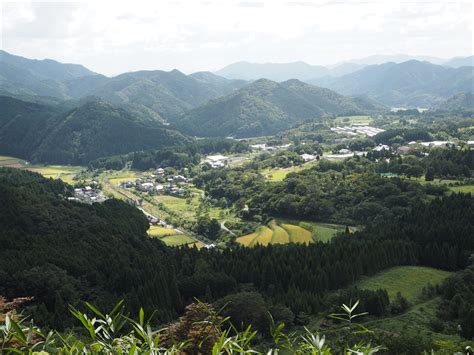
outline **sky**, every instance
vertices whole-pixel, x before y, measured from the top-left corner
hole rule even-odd
[[[373,55],[387,55],[402,54],[431,56],[443,58],[473,55],[473,0],[416,0],[412,1],[313,0],[126,0],[55,1],[14,1],[0,0],[1,48],[13,54],[39,59],[50,58],[63,62],[80,63],[92,70],[107,75],[115,75],[127,71],[160,69],[169,70],[176,68],[186,73],[203,70],[214,71],[236,61],[265,62],[283,62],[304,61],[310,64],[327,65]]]

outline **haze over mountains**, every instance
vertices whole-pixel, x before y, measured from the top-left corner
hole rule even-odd
[[[361,63],[345,63],[329,68],[299,62],[284,64],[264,64],[236,63],[218,72],[224,76],[208,72],[199,72],[187,75],[178,70],[166,71],[156,70],[131,72],[112,77],[97,74],[80,65],[60,63],[52,60],[31,60],[0,51],[0,91],[2,107],[0,118],[0,154],[9,154],[37,161],[64,163],[85,163],[98,157],[185,143],[191,140],[184,134],[214,137],[246,137],[272,134],[309,120],[317,120],[338,115],[368,114],[386,111],[392,106],[429,107],[440,109],[440,103],[445,102],[449,108],[458,104],[468,108],[473,90],[473,66],[462,66],[473,58],[455,58],[441,65],[413,60],[400,63],[393,62],[371,65]],[[378,59],[373,57],[366,61]]]
[[[215,100],[188,112],[175,124],[179,130],[196,136],[225,136],[248,137],[270,134],[289,128],[296,124],[309,120],[317,120],[326,115],[344,115],[370,113],[383,111],[383,107],[366,99],[343,96],[331,90],[313,86],[294,79],[279,83],[265,79],[260,79],[231,94]]]

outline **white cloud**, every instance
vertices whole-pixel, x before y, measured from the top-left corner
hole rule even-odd
[[[79,62],[99,72],[110,74],[139,69],[171,69],[176,67],[184,71],[215,69],[238,60],[282,62],[300,60],[315,64],[329,63],[376,54],[390,54],[401,53],[447,57],[472,54],[472,4],[470,0],[446,1],[441,0],[393,1],[331,1],[325,0],[303,1],[274,0],[146,1],[103,1],[92,0],[78,2],[70,1],[48,2],[40,1],[18,2],[2,1],[2,48],[15,54],[41,58],[47,57],[68,62]]]

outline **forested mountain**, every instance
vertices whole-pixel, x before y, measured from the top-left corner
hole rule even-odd
[[[282,83],[261,79],[229,95],[212,101],[185,114],[177,121],[176,126],[184,132],[200,136],[228,136],[247,137],[271,134],[288,128],[295,124],[308,120],[319,119],[325,115],[352,114],[374,112],[381,109],[380,106],[366,100],[358,98],[346,97],[327,89],[317,87],[295,80],[289,80]]]
[[[110,78],[94,73],[79,65],[71,64],[64,64],[49,60],[37,61],[11,55],[3,51],[0,54],[0,74],[1,94],[28,100],[33,96],[52,97],[62,99],[80,99],[90,96],[96,96],[127,109],[152,121],[162,121],[171,120],[183,112],[203,104],[209,100],[231,93],[232,91],[245,85],[244,81],[221,78],[211,73],[202,72],[187,76],[176,69],[168,72],[158,70],[152,71],[142,71],[126,73]]]
[[[44,162],[74,164],[85,164],[92,160],[103,156],[126,153],[137,150],[165,147],[189,142],[189,139],[177,132],[160,125],[145,125],[136,118],[125,109],[115,107],[102,101],[87,101],[72,108],[65,109],[58,106],[45,105],[26,102],[8,97],[0,97],[0,105],[2,109],[0,113],[0,154],[11,155],[35,161]]]
[[[461,112],[465,111],[466,112],[470,112],[474,111],[474,93],[470,92],[468,93],[459,93],[452,96],[435,107],[436,110],[454,112],[458,111]]]
[[[470,56],[466,57],[456,57],[449,60],[443,63],[443,65],[451,67],[457,68],[465,66],[474,66],[474,56]]]
[[[474,89],[472,85],[474,67],[450,68],[425,62],[413,60],[401,63],[388,63],[368,66],[356,72],[337,78],[326,77],[309,81],[313,84],[329,88],[345,95],[366,95],[384,104],[394,106],[417,106],[430,107],[459,92],[472,92]]]
[[[145,107],[158,114],[167,120],[171,120],[183,112],[203,104],[210,100],[229,93],[245,84],[241,81],[220,80],[216,76],[197,74],[193,76],[188,76],[177,70],[168,72],[158,70],[154,71],[142,71],[122,74],[104,81],[97,80],[91,85],[84,85],[84,78],[67,84],[76,91],[78,82],[86,89],[87,87],[87,94],[97,96],[117,104],[129,104],[135,107]],[[86,94],[86,92],[81,92],[80,96]]]

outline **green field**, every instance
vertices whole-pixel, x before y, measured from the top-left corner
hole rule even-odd
[[[174,229],[170,228],[167,228],[159,226],[150,226],[149,230],[148,231],[148,235],[154,237],[162,237],[172,235],[178,234],[177,233]]]
[[[348,125],[356,123],[356,124],[360,124],[364,123],[368,124],[372,121],[372,117],[370,116],[363,115],[359,115],[357,116],[342,116],[338,117],[333,121],[337,125]]]
[[[327,242],[333,238],[337,234],[345,231],[345,226],[343,225],[332,224],[309,222],[300,222],[299,225],[304,228],[311,231],[313,240],[316,241]],[[349,227],[350,231],[353,232],[357,229],[354,227]]]
[[[202,243],[182,233],[178,233],[175,229],[158,226],[150,226],[148,233],[149,237],[157,238],[164,242],[167,246],[175,246],[188,245],[190,246],[195,245],[199,248],[202,247]]]
[[[73,178],[84,169],[84,167],[78,166],[52,165],[30,165],[24,160],[12,157],[4,156],[0,156],[0,167],[7,167],[25,169],[42,174],[46,178],[60,179],[70,184],[74,183]]]
[[[449,187],[449,190],[456,193],[462,192],[460,193],[469,193],[474,194],[474,185],[462,185],[460,186],[453,186]]]
[[[381,289],[386,289],[391,300],[393,300],[398,292],[399,292],[411,302],[415,302],[421,294],[423,287],[430,283],[433,285],[441,283],[444,279],[450,275],[450,272],[427,267],[409,266],[402,266],[389,269],[370,277],[365,278],[358,282],[357,285],[360,289],[368,289],[372,290]]]
[[[308,169],[316,164],[318,162],[315,160],[302,164],[303,165],[294,166],[286,168],[282,168],[266,169],[262,171],[262,174],[270,181],[282,181],[289,173],[298,172],[299,172],[303,170]]]

